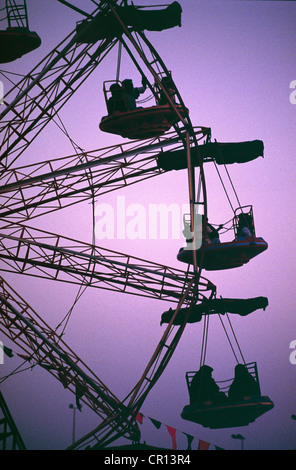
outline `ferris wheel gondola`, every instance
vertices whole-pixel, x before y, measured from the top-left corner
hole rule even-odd
[[[161,92],[157,90],[157,84],[155,85],[156,93],[156,104],[148,107],[137,107],[135,101],[130,107],[127,94],[128,92],[124,82],[131,82],[131,92],[135,91],[138,95],[137,88],[134,88],[131,80],[124,80],[123,84],[118,81],[114,82],[108,87],[106,86],[107,82],[104,83],[104,94],[108,111],[108,115],[102,117],[99,127],[101,131],[113,134],[119,135],[124,138],[135,139],[146,139],[160,136],[171,129],[171,127],[180,121],[180,116],[184,118],[188,114],[189,110],[178,103],[174,102],[174,108],[162,97]]]
[[[198,371],[190,371],[186,373],[186,378],[190,399],[190,405],[186,405],[183,409],[181,416],[184,420],[192,421],[207,428],[215,429],[239,427],[247,426],[265,413],[271,410],[275,405],[268,396],[262,396],[261,393],[256,362],[246,364],[238,364],[236,371],[243,371],[236,373],[236,378],[224,380],[222,384],[224,390],[211,394],[209,385],[207,390],[208,379],[206,379],[207,371],[211,373],[212,369],[205,365]],[[231,398],[231,390],[236,384],[235,380],[243,382],[239,387],[241,392],[236,394],[235,398]],[[194,387],[194,379],[202,370],[202,377],[198,385],[199,388]],[[199,395],[204,397],[200,400],[194,400]],[[202,390],[206,388],[204,395]],[[217,385],[219,388],[219,381]],[[240,378],[237,377],[241,374]]]
[[[26,0],[22,0],[22,3],[16,4],[14,0],[6,1],[6,10],[8,26],[6,30],[0,30],[0,63],[8,63],[20,58],[24,55],[38,48],[41,44],[41,40],[39,36],[36,32],[30,31],[28,23],[28,17],[26,4]]]
[[[221,242],[217,230],[207,222],[207,229],[203,232],[202,241],[203,247],[197,249],[195,254],[199,262],[202,256],[202,267],[207,270],[222,270],[235,268],[243,266],[255,257],[267,250],[269,244],[261,237],[256,237],[253,210],[252,206],[245,206],[236,208],[232,221],[233,239],[229,241]],[[264,146],[261,140],[233,143],[207,142],[199,146],[199,153],[204,163],[209,162],[213,162],[216,167],[220,165],[243,164],[258,158],[264,154]],[[186,155],[183,149],[161,152],[158,156],[158,166],[165,171],[181,170],[186,168]],[[184,234],[188,232],[187,246],[180,249],[177,258],[180,261],[189,264],[193,264],[193,252],[191,242],[190,222],[184,216]],[[198,156],[195,149],[192,150],[192,164],[195,168],[199,166]],[[206,139],[209,140],[210,136],[209,134]],[[223,225],[218,228],[223,228]]]
[[[234,233],[234,240],[227,242],[221,242],[215,229],[213,231],[214,235],[212,236],[211,226],[203,239],[204,247],[196,250],[197,259],[201,260],[201,253],[203,253],[203,268],[207,270],[223,270],[241,267],[249,262],[253,258],[264,252],[268,247],[268,243],[262,238],[256,236],[255,231],[253,213],[251,205],[248,212],[243,212],[243,208],[238,208],[235,212],[233,221]],[[177,258],[180,261],[189,264],[193,263],[192,249],[180,248]]]
[[[216,299],[216,292],[211,300],[204,302],[204,307],[199,309],[197,314],[193,310],[191,322],[200,321],[204,316],[204,326],[199,370],[186,372],[186,380],[189,396],[189,404],[185,405],[180,415],[185,420],[193,422],[207,428],[217,429],[247,426],[274,407],[274,403],[268,396],[262,395],[258,371],[256,362],[246,362],[229,316],[228,312],[246,316],[260,308],[265,309],[269,301],[263,297],[251,299]],[[237,363],[234,370],[234,377],[216,381],[212,376],[213,368],[206,364],[206,358],[209,328],[209,319],[212,314],[219,318]],[[225,315],[228,322],[228,330],[221,315]],[[164,315],[166,321],[170,318],[167,311]]]

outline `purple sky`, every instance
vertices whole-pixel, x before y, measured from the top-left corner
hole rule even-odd
[[[295,230],[295,120],[296,106],[290,102],[290,83],[296,79],[295,52],[296,2],[264,1],[180,0],[183,10],[181,27],[161,32],[148,32],[147,36],[173,74],[173,78],[189,111],[193,126],[211,126],[213,138],[223,143],[259,139],[265,143],[264,157],[240,166],[234,165],[228,168],[242,205],[253,204],[257,235],[263,237],[269,244],[268,250],[243,267],[225,272],[203,272],[217,287],[218,296],[238,298],[266,296],[270,303],[265,312],[261,310],[245,318],[234,315],[231,319],[247,362],[257,361],[262,392],[275,402],[275,408],[248,427],[213,431],[182,420],[180,414],[188,399],[185,381],[185,371],[197,369],[199,364],[203,324],[188,325],[166,370],[143,404],[141,413],[177,429],[177,448],[185,448],[184,432],[196,437],[192,444],[197,448],[198,438],[227,449],[239,449],[239,443],[231,438],[232,433],[243,433],[246,449],[295,449],[295,424],[290,415],[296,413],[295,384],[296,365],[290,363],[290,342],[296,339],[295,320],[295,270],[293,238]],[[123,399],[140,378],[165,329],[159,325],[161,314],[171,306],[164,302],[88,288],[73,311],[64,339],[114,393]],[[44,371],[37,367],[15,375],[1,384],[1,390],[28,449],[65,449],[72,441],[72,412],[68,407],[76,398]],[[102,133],[98,127],[101,117],[106,111],[102,90],[104,80],[113,80],[116,75],[118,49],[115,48],[60,112],[60,116],[70,136],[86,151],[122,142],[121,138]],[[80,16],[58,2],[27,0],[30,28],[41,36],[42,44],[39,49],[13,63],[2,65],[2,70],[26,74],[73,29]],[[54,329],[72,305],[79,286],[4,273],[4,278]],[[166,174],[101,197],[95,204],[110,204],[115,211],[119,196],[125,196],[126,205],[139,203],[148,210],[149,204],[174,203],[180,206],[188,202],[187,172],[179,171]],[[91,204],[83,203],[71,208],[35,219],[32,226],[91,243],[92,231]],[[181,269],[186,268],[175,259],[183,240],[164,240],[96,240],[98,245]],[[31,145],[18,161],[17,165],[57,158],[74,153],[71,144],[52,122]],[[211,318],[207,361],[214,369],[213,378],[221,380],[232,376],[235,362],[218,318]],[[215,169],[210,165],[205,168],[207,187],[209,220],[217,225],[232,218],[232,211],[222,190]],[[158,431],[145,419],[142,428],[142,439],[152,445],[171,446],[171,439],[164,426]],[[76,438],[81,437],[98,425],[98,417],[85,406],[76,421]],[[123,53],[120,78],[132,77],[136,85],[140,84],[141,76]],[[13,371],[22,361],[16,356],[0,366],[0,377]],[[90,0],[75,2],[88,11],[92,10]],[[142,0],[140,5],[149,5],[150,1]],[[164,4],[157,0],[153,4]]]

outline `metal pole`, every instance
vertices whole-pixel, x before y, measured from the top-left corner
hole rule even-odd
[[[75,416],[76,410],[77,408],[72,404],[70,404],[69,407],[71,409],[73,409],[73,419],[72,436],[72,445],[74,444],[75,440]]]
[[[241,441],[241,450],[244,450],[244,443],[245,437],[240,434],[232,434],[231,436],[233,439],[237,439]]]
[[[192,167],[191,161],[190,140],[189,131],[186,134],[186,153],[187,159],[188,177],[189,197],[190,211],[191,227],[191,231],[193,234],[193,263],[195,275],[197,272],[197,259],[196,250],[195,227],[195,185],[194,170]]]

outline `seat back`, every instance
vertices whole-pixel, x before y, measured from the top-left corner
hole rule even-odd
[[[253,376],[257,384],[260,394],[261,395],[260,385],[258,373],[257,364],[256,362],[252,362],[244,364],[249,373]],[[234,379],[234,377],[223,380],[217,381],[216,382],[218,386],[219,386],[220,390],[227,394],[229,390],[229,388]],[[186,377],[186,381],[187,387],[189,392],[192,379],[197,371],[187,371],[185,377]]]

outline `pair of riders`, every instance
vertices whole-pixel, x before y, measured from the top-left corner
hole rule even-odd
[[[221,405],[233,402],[238,402],[256,396],[260,395],[259,387],[253,376],[248,371],[246,367],[242,364],[238,364],[235,368],[235,376],[233,381],[229,388],[228,395],[221,391],[212,376],[213,369],[210,366],[204,365],[197,371],[192,380],[190,386],[189,395],[190,393],[190,404],[217,404]]]
[[[142,78],[141,87],[134,87],[132,79],[126,79],[122,81],[122,87],[118,82],[114,83],[110,86],[111,97],[107,101],[108,114],[112,114],[116,111],[125,111],[137,109],[136,101],[140,95],[144,93],[147,87],[147,80],[143,75]],[[175,101],[175,93],[170,77],[164,77],[161,81],[170,97]],[[158,100],[160,105],[167,103],[167,99],[161,88],[159,91],[159,98]]]

